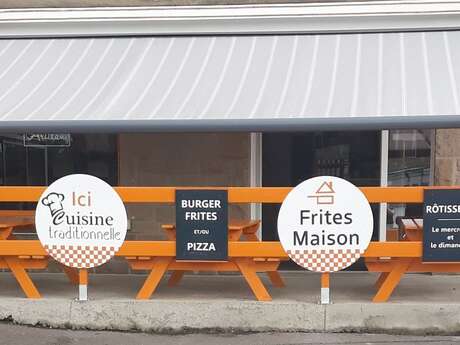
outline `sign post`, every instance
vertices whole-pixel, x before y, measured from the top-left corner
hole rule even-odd
[[[456,189],[426,189],[424,192],[424,202],[423,225],[424,232],[423,237],[423,262],[456,262],[460,261],[460,190]]]
[[[320,303],[323,304],[330,304],[330,287],[329,289],[330,283],[330,276],[329,272],[324,272],[326,273],[321,273],[321,296]]]
[[[115,190],[105,182],[96,177],[82,174],[76,174],[63,177],[51,184],[44,192],[39,199],[35,215],[35,221],[38,237],[47,253],[57,261],[66,266],[78,270],[79,280],[79,300],[85,301],[88,297],[87,291],[88,279],[87,269],[99,266],[109,261],[121,247],[125,238],[127,229],[127,216],[123,202]]]
[[[78,300],[81,301],[87,301],[88,299],[87,287],[88,285],[88,274],[87,269],[83,268],[79,270],[79,296]]]
[[[228,261],[228,195],[226,190],[176,190],[176,260],[224,261]]]
[[[365,196],[356,186],[341,178],[328,176],[321,176],[306,180],[291,190],[283,202],[278,217],[278,232],[281,243],[288,256],[298,265],[308,270],[321,273],[321,304],[330,304],[329,281],[329,274],[346,268],[356,262],[369,245],[372,236],[373,226],[373,215],[369,204]]]

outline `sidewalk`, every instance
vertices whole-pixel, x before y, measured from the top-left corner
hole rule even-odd
[[[288,287],[281,289],[271,287],[268,281],[264,279],[273,298],[273,302],[256,302],[242,277],[235,275],[186,275],[178,287],[168,288],[164,279],[150,301],[136,301],[134,297],[145,279],[144,275],[90,275],[89,302],[80,302],[73,300],[77,295],[77,288],[70,285],[63,274],[32,274],[32,278],[43,296],[42,300],[30,300],[23,298],[20,290],[10,273],[0,273],[0,319],[7,319],[22,324],[101,330],[134,330],[173,333],[188,331],[302,331],[311,332],[334,331],[381,332],[423,334],[456,334],[460,333],[460,290],[456,288],[460,283],[460,275],[437,275],[407,274],[388,303],[375,304],[371,302],[374,290],[373,285],[376,278],[375,274],[344,272],[331,275],[332,305],[319,305],[319,275],[306,272],[282,273]]]

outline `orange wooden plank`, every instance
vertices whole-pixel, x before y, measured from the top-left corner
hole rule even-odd
[[[261,222],[259,221],[246,221],[245,225],[241,221],[232,223],[232,221],[229,221],[228,230],[229,241],[235,241],[239,240],[244,229],[253,227]],[[176,224],[162,224],[161,227],[165,232],[167,239],[172,241],[176,239]]]
[[[239,242],[229,242],[229,257],[261,257],[282,258],[286,258],[287,256],[279,242],[256,242],[252,241],[246,242],[243,241]],[[119,256],[175,256],[175,241],[125,241],[125,242],[116,255]],[[0,240],[0,256],[3,252],[3,247],[8,247],[8,244],[2,244]],[[5,241],[9,243],[13,241]]]
[[[228,224],[229,230],[242,230],[245,234],[246,232],[251,233],[255,232],[258,228],[261,222],[260,220],[244,219],[229,219]]]
[[[115,255],[118,256],[142,256],[146,257],[155,256],[171,256],[171,257],[175,256],[175,241],[125,241],[121,248]],[[1,242],[0,245],[0,256],[2,252],[1,249]]]
[[[238,270],[236,266],[232,261],[226,262],[194,262],[190,261],[188,262],[174,261],[169,265],[168,269],[178,271],[233,271]]]
[[[47,253],[38,240],[0,240],[0,256],[47,256]]]
[[[456,273],[460,272],[460,264],[458,263],[428,263],[416,262],[412,262],[408,269],[409,272],[427,272],[450,273]]]
[[[238,242],[229,242],[229,257],[261,257],[280,258],[285,259],[287,256],[279,242],[263,241],[265,242],[245,241]],[[125,241],[123,245],[117,253],[116,256],[175,256],[175,241]],[[371,242],[363,257],[381,257],[385,256],[402,257],[422,257],[422,242]],[[46,256],[47,254],[38,240],[0,240],[0,256],[6,256],[10,255],[19,256],[25,255],[34,256]]]
[[[414,261],[420,259],[414,259],[406,271],[411,272],[421,273],[428,272],[449,273],[460,272],[460,263],[424,263],[420,261]],[[370,272],[389,272],[393,270],[395,266],[397,266],[402,259],[393,259],[391,260],[384,260],[372,262],[366,262],[366,266]]]
[[[399,241],[399,237],[400,237],[399,233],[399,229],[387,229],[386,234],[386,240],[389,241]]]
[[[233,260],[228,262],[179,262],[175,261],[171,262],[167,269],[170,271],[205,271],[228,272],[237,272],[238,268]],[[130,267],[134,270],[148,270],[152,269],[154,263],[153,259],[148,261],[140,260],[129,260],[128,263]],[[266,262],[255,262],[255,268],[257,272],[276,272],[280,262]]]
[[[0,217],[15,217],[22,218],[26,217],[27,218],[36,216],[35,215],[35,210],[0,210]]]
[[[45,269],[48,265],[48,259],[22,259],[18,258],[21,263],[21,264],[24,269]],[[0,269],[9,269],[9,267],[4,259],[5,258],[0,258]]]
[[[247,203],[251,202],[270,203],[281,203],[292,188],[290,187],[217,187],[176,187],[181,189],[228,189],[229,202],[234,203]],[[360,188],[371,203],[385,202],[392,203],[404,202],[405,203],[419,203],[423,202],[423,189],[429,189],[452,188],[460,188],[460,187],[444,186],[432,186],[428,187],[362,187]],[[175,187],[114,187],[126,203],[173,203],[175,200]],[[32,186],[2,186],[0,189],[0,202],[15,202],[28,201],[33,202],[38,200],[45,187]]]
[[[124,202],[145,202],[168,203],[175,203],[175,187],[115,187],[116,191],[117,191]]]
[[[365,257],[386,257],[384,256],[393,257],[422,257],[422,242],[415,241],[411,242],[371,242],[369,246],[363,255]]]

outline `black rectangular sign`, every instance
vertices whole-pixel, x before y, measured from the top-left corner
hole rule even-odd
[[[23,134],[24,146],[27,147],[45,146],[56,147],[69,147],[71,144],[71,138],[70,134],[43,133],[26,133],[28,134]]]
[[[423,261],[430,262],[451,262],[460,261],[460,189],[431,189],[424,191],[424,202],[423,227],[424,231],[423,238]]]
[[[228,194],[226,190],[176,190],[176,260],[228,261]]]

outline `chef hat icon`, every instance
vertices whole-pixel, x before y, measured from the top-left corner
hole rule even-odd
[[[49,207],[52,216],[54,216],[58,212],[63,210],[63,206],[62,202],[64,199],[64,195],[59,193],[51,192],[46,197],[42,199],[42,204],[45,206]]]

